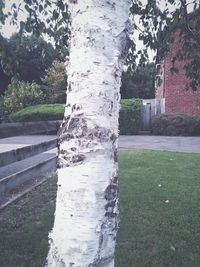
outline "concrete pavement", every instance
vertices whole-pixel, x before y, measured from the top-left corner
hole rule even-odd
[[[149,136],[136,135],[132,136],[120,136],[119,141],[119,149],[123,149],[150,150],[168,151],[177,152],[196,153],[200,153],[200,137],[186,137],[172,136],[174,137],[168,136]]]
[[[181,152],[200,153],[200,137],[179,137],[157,136],[136,135],[132,136],[119,136],[119,149],[135,149],[142,150],[146,149],[151,150],[172,151]],[[1,139],[0,140],[0,153],[15,149],[21,148],[27,146],[39,144],[45,141],[49,141],[57,137],[54,135],[30,135],[28,136],[19,136]]]

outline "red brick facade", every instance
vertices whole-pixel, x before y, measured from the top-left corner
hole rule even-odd
[[[170,113],[181,113],[196,116],[200,116],[200,88],[195,92],[191,90],[186,91],[185,86],[186,88],[187,80],[183,67],[185,62],[181,62],[177,61],[174,66],[179,69],[179,74],[172,74],[170,70],[172,66],[172,60],[176,53],[179,43],[178,38],[176,38],[176,41],[171,45],[170,50],[164,60],[160,66],[160,76],[162,80],[162,84],[156,88],[156,99],[165,98],[165,112]]]

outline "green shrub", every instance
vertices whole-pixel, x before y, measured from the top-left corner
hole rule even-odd
[[[200,118],[198,117],[194,117],[182,114],[162,114],[155,116],[152,120],[152,133],[156,135],[180,136],[196,136],[200,135]]]
[[[8,115],[9,114],[17,111],[28,106],[32,106],[40,103],[44,100],[44,96],[39,86],[35,83],[22,82],[18,82],[16,83],[10,84],[5,92],[5,94],[2,99],[2,103],[3,107],[4,115]]]
[[[123,99],[121,102],[121,106],[119,120],[119,127],[120,133],[121,135],[125,135],[138,134],[139,130],[140,130],[141,120],[141,116],[142,100],[140,99]]]
[[[46,74],[42,79],[43,84],[42,88],[45,94],[45,103],[65,103],[66,101],[67,78],[66,72],[66,68],[65,63],[61,62],[62,61],[55,60],[52,65],[47,71]]]
[[[38,105],[25,108],[17,112],[10,115],[9,117],[9,121],[15,122],[34,121],[39,121],[58,120],[62,120],[64,116],[64,104],[46,104],[42,105]]]

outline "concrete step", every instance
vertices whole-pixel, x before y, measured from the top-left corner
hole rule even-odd
[[[37,134],[41,134],[45,135],[48,134],[52,134],[52,133],[56,134],[60,126],[61,122],[62,121],[37,121],[35,122],[28,122],[8,123],[4,123],[0,124],[0,138],[5,138],[13,136],[30,135]]]
[[[32,179],[36,179],[56,170],[57,149],[53,149],[45,152],[28,158],[8,165],[0,168],[0,199],[4,197],[4,195],[10,192],[15,189],[22,184],[27,182]]]
[[[56,147],[57,141],[57,136],[53,135],[32,135],[28,136],[19,136],[1,139],[0,140],[0,167],[2,167],[15,162],[20,161],[27,158],[43,152]]]

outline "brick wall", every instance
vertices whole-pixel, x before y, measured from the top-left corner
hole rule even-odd
[[[165,98],[165,111],[168,113],[182,113],[196,116],[200,116],[200,88],[195,92],[191,90],[186,91],[185,87],[187,83],[187,79],[183,67],[185,63],[176,61],[175,67],[179,69],[179,74],[173,74],[169,71],[172,66],[172,58],[176,55],[177,47],[180,45],[177,37],[176,40],[171,46],[170,51],[165,58],[165,59],[161,66],[161,70],[163,67],[163,75],[162,79],[163,79],[162,85],[157,88],[156,93],[156,98],[160,100],[161,96]]]

